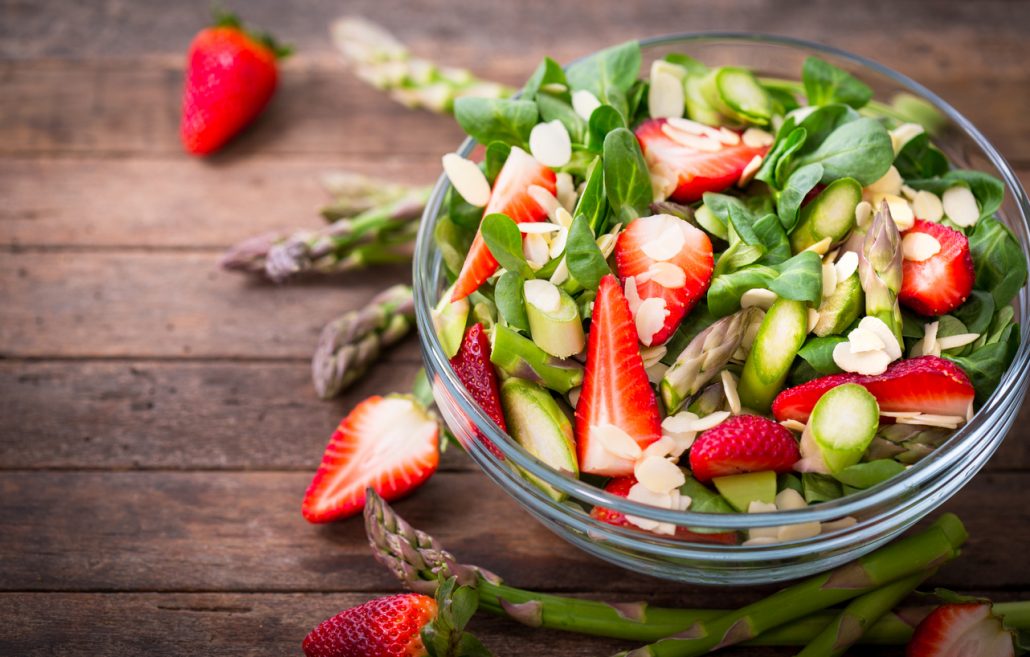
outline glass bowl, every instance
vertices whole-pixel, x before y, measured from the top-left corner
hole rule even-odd
[[[1017,415],[1027,387],[1028,332],[1026,287],[1016,299],[1016,315],[1021,327],[1021,343],[1013,363],[996,390],[971,421],[959,429],[943,445],[903,473],[875,487],[843,498],[797,510],[757,514],[717,514],[659,509],[612,496],[596,486],[560,473],[533,457],[487,417],[454,375],[432,324],[430,312],[446,285],[441,256],[432,238],[449,183],[441,175],[427,206],[418,236],[413,269],[418,334],[425,363],[440,412],[457,438],[484,472],[550,530],[589,553],[630,570],[665,579],[696,583],[740,585],[777,582],[824,571],[858,557],[885,543],[934,510],[966,484],[980,470],[1001,443]],[[684,34],[642,40],[645,72],[651,61],[671,52],[683,52],[709,64],[749,66],[760,74],[798,80],[804,58],[814,54],[854,74],[872,87],[878,100],[888,100],[900,93],[912,94],[933,104],[947,120],[934,141],[958,167],[982,170],[1002,178],[1008,190],[999,215],[1026,251],[1030,234],[1030,203],[1014,172],[999,153],[971,123],[927,88],[887,67],[837,49],[795,39],[749,34]],[[593,504],[680,527],[728,532],[799,523],[831,521],[852,516],[856,523],[809,538],[762,545],[731,545],[696,542],[603,523],[588,516]],[[530,475],[568,496],[560,503],[528,480]],[[457,152],[467,156],[476,144],[466,139]]]

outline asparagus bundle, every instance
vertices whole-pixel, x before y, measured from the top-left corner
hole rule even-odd
[[[321,334],[312,361],[312,380],[318,396],[323,399],[329,399],[337,395],[366,372],[379,356],[383,349],[397,342],[407,335],[414,323],[414,304],[411,287],[404,285],[396,285],[378,294],[363,308],[350,311],[327,324]]]

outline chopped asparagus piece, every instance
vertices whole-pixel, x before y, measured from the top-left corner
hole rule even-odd
[[[785,299],[778,299],[766,314],[744,365],[738,389],[742,406],[767,413],[774,398],[782,388],[797,353],[803,344],[808,331],[808,308],[804,302]]]
[[[521,335],[509,327],[498,325],[493,328],[491,362],[507,375],[527,380],[564,394],[572,388],[582,384],[584,372],[582,364],[570,359],[561,359],[550,355],[545,352],[531,340]]]
[[[775,503],[777,483],[776,473],[770,470],[717,477],[713,478],[713,483],[721,495],[737,510],[741,512],[747,512],[751,502],[756,501],[769,504]]]
[[[813,331],[816,336],[821,337],[840,334],[857,320],[864,306],[864,295],[859,277],[856,272],[846,279],[838,282],[834,292],[830,297],[824,299],[818,310],[819,318]]]
[[[740,123],[768,124],[772,114],[772,103],[768,94],[751,72],[746,69],[734,67],[720,67],[709,72],[700,85],[700,92],[707,103],[725,117]]]
[[[831,389],[820,398],[813,409],[806,434],[810,433],[823,461],[832,474],[859,462],[875,435],[879,424],[879,409],[875,397],[862,386],[857,384],[844,384]]]
[[[813,200],[802,208],[798,224],[790,236],[791,247],[795,254],[828,237],[835,243],[845,238],[855,225],[855,208],[862,199],[862,186],[852,178],[842,178],[832,182]]]
[[[526,281],[526,309],[533,341],[544,351],[559,358],[565,358],[581,352],[585,346],[585,339],[582,322],[576,302],[564,291],[543,280]],[[557,295],[557,303],[552,303],[550,295]],[[540,295],[534,288],[547,291]]]
[[[442,297],[432,314],[433,323],[447,358],[451,358],[456,355],[461,345],[467,320],[470,310],[470,304],[467,298],[451,302],[452,292],[450,288]]]

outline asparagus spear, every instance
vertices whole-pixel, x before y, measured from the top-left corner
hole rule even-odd
[[[352,64],[357,75],[377,88],[389,93],[391,97],[408,107],[423,108],[440,113],[451,113],[455,99],[464,96],[498,98],[510,96],[514,90],[502,84],[481,80],[465,69],[438,66],[427,60],[412,56],[404,44],[381,26],[361,18],[345,17],[335,20],[330,29],[332,40],[348,62]]]
[[[332,221],[357,215],[376,207],[392,203],[411,194],[418,188],[348,171],[332,171],[322,175],[320,180],[323,187],[333,199],[319,211],[325,219]]]
[[[784,589],[760,601],[710,620],[697,622],[686,630],[635,650],[619,653],[619,657],[691,657],[756,638],[768,630],[801,618],[825,608],[854,598],[917,572],[924,571],[954,557],[968,535],[960,520],[952,514],[944,514],[924,531],[887,545],[851,563]]]
[[[866,315],[880,318],[893,331],[900,345],[904,344],[902,336],[902,316],[897,297],[902,283],[902,256],[900,235],[885,200],[875,215],[872,223],[866,235],[862,248],[858,253],[860,281],[866,297]]]
[[[347,312],[325,326],[320,336],[312,361],[312,379],[318,396],[323,399],[331,399],[364,374],[381,353],[382,349],[395,343],[408,334],[414,322],[414,304],[411,288],[405,285],[396,285],[378,294],[363,308]]]
[[[531,340],[522,336],[507,326],[498,325],[493,328],[490,361],[507,375],[528,380],[564,394],[572,388],[582,384],[584,372],[583,365],[572,359],[564,359],[549,355]]]

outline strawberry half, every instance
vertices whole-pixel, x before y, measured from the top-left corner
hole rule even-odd
[[[406,593],[376,599],[343,611],[319,624],[303,639],[302,648],[306,657],[422,657],[427,654],[420,635],[421,629],[436,618],[438,609],[437,602],[433,598],[420,594]]]
[[[894,412],[911,411],[942,415],[965,416],[974,398],[975,391],[966,374],[952,362],[936,356],[927,355],[894,362],[882,375],[863,375],[848,373],[825,376],[783,391],[773,400],[772,411],[778,421],[792,419],[806,423],[813,408],[821,396],[830,389],[845,383],[858,383],[875,396],[881,411]]]
[[[705,192],[721,192],[735,185],[740,179],[745,168],[755,156],[764,156],[769,147],[751,147],[741,142],[734,145],[723,144],[713,139],[704,138],[710,143],[720,146],[718,150],[703,150],[685,145],[673,139],[662,128],[668,123],[667,119],[652,119],[642,122],[635,132],[645,158],[652,172],[666,173],[676,178],[676,187],[670,196],[672,200],[682,203],[692,203],[700,200]]]
[[[898,297],[900,302],[917,313],[927,316],[937,316],[946,314],[957,308],[967,299],[973,288],[975,274],[967,237],[961,232],[940,224],[917,219],[911,228],[902,234],[903,239],[915,233],[921,233],[932,236],[940,245],[940,251],[926,260],[918,262],[906,259],[902,262],[903,272],[902,285]]]
[[[733,545],[738,543],[737,534],[733,532],[703,533],[694,532],[685,527],[676,526],[675,538],[696,542]],[[616,526],[640,529],[628,521],[623,513],[603,507],[594,506],[589,515],[597,520]],[[620,497],[627,497],[631,488],[638,482],[633,475],[613,478],[605,485],[604,490],[613,495]]]
[[[359,404],[343,419],[331,438],[319,468],[305,495],[302,508],[304,518],[313,523],[327,522],[356,514],[364,509],[366,488],[371,487],[386,500],[396,499],[418,487],[435,472],[439,459],[437,422],[413,398],[402,396],[372,396]]]
[[[615,250],[616,271],[623,284],[635,286],[637,296],[641,301],[655,298],[663,300],[666,313],[664,322],[650,338],[639,336],[646,346],[662,344],[672,336],[685,316],[705,294],[710,283],[714,265],[712,244],[707,234],[687,222],[672,216],[663,214],[634,219],[619,236]],[[636,302],[631,293],[626,291],[632,305]]]
[[[637,344],[636,331],[628,304],[615,277],[609,274],[601,280],[595,301],[588,340],[584,382],[575,415],[576,439],[580,470],[587,473],[609,476],[633,474],[634,462],[612,454],[595,434],[596,429],[605,425],[612,425],[624,431],[643,448],[661,437],[660,419],[656,398],[649,382]]]
[[[1005,629],[1000,619],[993,615],[990,603],[949,603],[937,607],[917,626],[906,648],[906,657],[1013,657],[1015,653],[1012,633]]]
[[[490,361],[491,346],[485,331],[480,323],[476,323],[467,330],[460,349],[450,362],[458,378],[480,406],[503,431],[507,429],[500,402],[498,383],[496,373]],[[498,449],[481,433],[477,430],[477,437],[499,458],[504,458]]]
[[[779,424],[764,417],[749,415],[740,415],[729,419],[699,435],[690,448],[689,461],[693,476],[699,481],[706,482],[715,477],[761,471],[789,472],[800,458],[798,443],[790,432]]]
[[[520,148],[513,147],[495,181],[483,217],[495,213],[505,214],[517,224],[542,221],[547,218],[547,211],[529,195],[528,190],[531,185],[538,185],[552,194],[556,194],[556,174]],[[477,232],[456,282],[452,296],[452,301],[463,299],[473,292],[497,270],[498,263],[489,250],[480,232]]]

